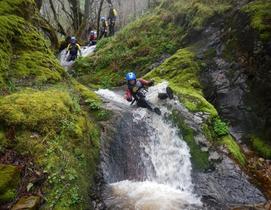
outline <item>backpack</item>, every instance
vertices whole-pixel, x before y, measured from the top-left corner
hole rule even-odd
[[[118,14],[116,10],[117,9],[113,9],[113,16],[116,17],[118,16]]]

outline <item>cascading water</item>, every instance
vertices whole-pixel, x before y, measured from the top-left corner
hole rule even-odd
[[[74,64],[74,61],[69,61],[68,63],[67,59],[67,55],[66,50],[63,50],[60,54],[60,62],[62,66],[67,68],[70,67]],[[88,56],[95,51],[96,47],[97,46],[93,46],[87,47],[89,46],[85,46],[81,48],[82,53],[82,57],[84,57]]]
[[[191,174],[192,166],[191,166],[189,149],[187,145],[178,134],[178,129],[171,125],[172,124],[162,117],[150,112],[146,109],[138,108],[134,109],[124,100],[122,96],[114,92],[107,90],[100,90],[96,93],[110,101],[110,107],[125,109],[133,114],[132,126],[140,126],[144,121],[144,128],[146,132],[145,140],[140,142],[138,147],[132,149],[140,151],[140,159],[138,161],[143,163],[141,167],[144,167],[144,176],[139,180],[135,177],[128,180],[123,180],[120,178],[115,178],[112,184],[110,179],[105,181],[109,182],[104,194],[104,199],[108,209],[153,210],[198,209],[201,205],[200,199],[193,193],[193,186],[191,178]],[[169,115],[168,109],[164,106],[160,106],[157,97],[157,93],[165,90],[167,83],[165,82],[150,88],[147,94],[147,99],[154,104],[158,104],[164,116]],[[109,174],[109,176],[115,176],[115,174]],[[128,138],[123,141],[130,141]],[[130,142],[132,146],[134,142]],[[174,103],[178,103],[176,100]]]

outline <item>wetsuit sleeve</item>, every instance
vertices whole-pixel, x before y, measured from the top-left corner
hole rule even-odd
[[[132,94],[130,90],[128,88],[125,93],[125,99],[130,102],[132,101]]]

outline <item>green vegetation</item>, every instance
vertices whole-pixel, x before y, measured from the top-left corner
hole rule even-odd
[[[64,208],[73,209],[73,206],[80,206],[83,208],[88,205],[88,190],[95,170],[99,152],[99,130],[82,109],[78,103],[75,96],[62,89],[61,91],[55,89],[43,91],[29,90],[31,89],[12,94],[1,98],[0,110],[1,110],[0,120],[4,125],[4,130],[11,126],[16,128],[16,138],[12,141],[8,140],[8,146],[14,148],[20,155],[30,155],[34,158],[35,163],[43,167],[45,173],[48,173],[48,182],[45,189],[47,202],[46,205],[57,208],[66,209]]]
[[[52,53],[49,49],[43,36],[30,22],[25,19],[30,14],[28,10],[30,10],[33,17],[38,16],[34,8],[34,1],[16,0],[17,1],[6,0],[0,2],[0,38],[1,42],[0,51],[0,89],[5,90],[8,82],[32,85],[33,84],[42,84],[46,82],[55,82],[60,80],[64,70],[62,69]]]
[[[252,148],[261,156],[267,159],[271,159],[271,146],[268,144],[264,142],[265,141],[260,138],[255,136],[254,135],[251,139]]]
[[[268,0],[257,0],[250,3],[242,8],[242,11],[250,15],[251,19],[251,24],[252,28],[253,28],[259,32],[260,36],[263,41],[269,41],[271,37],[271,12],[271,2]]]
[[[191,128],[187,126],[183,118],[180,113],[176,110],[175,109],[172,113],[172,121],[177,125],[180,130],[184,140],[188,145],[190,149],[191,159],[191,161],[193,165],[193,169],[196,170],[203,171],[209,168],[210,166],[209,159],[208,161],[209,156],[208,152],[203,152],[200,147],[196,142],[194,138],[195,134],[195,131]]]
[[[147,78],[151,78],[159,81],[165,80],[169,81],[170,86],[175,92],[179,97],[180,101],[192,112],[206,112],[211,114],[211,116],[216,116],[217,112],[213,106],[205,99],[203,95],[202,88],[199,81],[200,63],[196,59],[194,53],[190,50],[186,48],[178,51],[157,68],[152,71],[146,75]]]
[[[87,74],[82,78],[82,81],[90,82],[95,84],[99,84],[106,87],[107,86],[118,85],[123,81],[125,72],[130,69],[136,69],[139,74],[142,75],[147,72],[147,67],[160,59],[161,55],[174,53],[180,45],[180,41],[181,37],[178,35],[182,32],[181,28],[172,23],[172,15],[168,11],[160,10],[153,14],[149,14],[141,18],[130,24],[122,30],[113,38],[107,38],[100,42],[97,47],[97,52],[91,58],[87,58],[77,62],[76,67],[78,73]]]
[[[101,108],[101,100],[90,90],[79,83],[68,78],[64,78],[65,72],[48,46],[48,42],[38,28],[33,25],[39,25],[39,14],[35,7],[35,0],[2,0],[0,4],[0,38],[1,42],[0,51],[0,149],[1,155],[10,150],[22,157],[29,157],[36,167],[40,169],[39,173],[44,173],[47,179],[42,187],[45,201],[44,209],[86,209],[89,205],[89,191],[94,177],[99,154],[99,146],[100,132],[96,119],[102,120],[107,117],[107,111]],[[12,174],[0,165],[0,203],[13,201],[17,194],[18,187],[21,183],[17,177],[21,173]],[[33,183],[32,189],[40,187]],[[11,169],[17,168],[13,166],[7,166]],[[26,173],[22,170],[22,176]]]
[[[229,135],[222,137],[222,141],[220,143],[224,144],[229,151],[232,156],[240,165],[244,166],[246,162],[245,156],[244,156],[243,152],[242,152],[240,147],[233,138]]]
[[[20,182],[20,170],[15,166],[10,165],[6,165],[0,164],[0,204],[6,203],[12,201],[16,196],[17,192],[16,192]]]
[[[215,118],[213,123],[213,127],[215,134],[219,137],[224,136],[229,134],[229,129],[227,124],[220,119],[219,118]]]
[[[217,1],[205,2],[198,0],[188,1],[182,0],[180,1],[168,1],[161,5],[152,12],[136,20],[117,33],[115,37],[104,39],[97,44],[97,52],[89,58],[82,59],[77,62],[75,67],[77,72],[80,76],[80,80],[85,84],[94,83],[106,87],[114,86],[123,84],[124,74],[130,70],[135,70],[140,77],[148,72],[152,64],[160,60],[163,55],[174,54],[183,45],[183,41],[187,34],[191,30],[201,30],[210,18],[230,8],[230,4],[225,1],[217,3]]]

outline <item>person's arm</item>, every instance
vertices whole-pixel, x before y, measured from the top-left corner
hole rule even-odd
[[[133,100],[132,94],[130,90],[128,88],[125,93],[125,99],[130,102]]]
[[[68,54],[70,50],[70,44],[69,44],[66,50],[66,54]]]
[[[154,85],[154,81],[153,80],[147,81],[149,80],[145,80],[141,78],[138,80],[144,85],[142,86],[146,86],[149,87]]]
[[[77,44],[78,50],[81,57],[82,55],[82,53],[81,48],[79,44]]]

